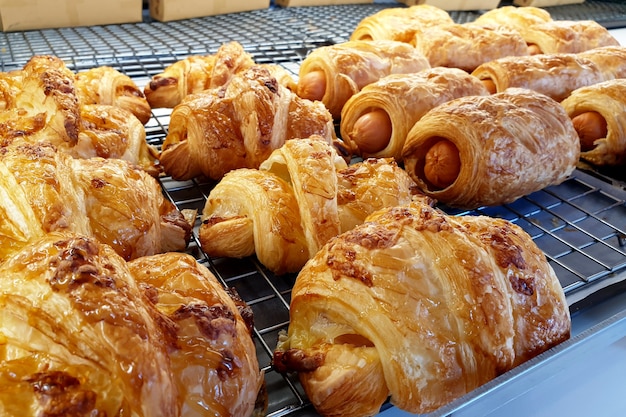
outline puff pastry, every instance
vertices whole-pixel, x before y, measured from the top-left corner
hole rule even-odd
[[[490,96],[471,96],[454,99],[435,108],[419,120],[409,132],[403,151],[403,158],[406,170],[426,195],[450,206],[466,208],[474,208],[485,205],[498,205],[510,202],[547,186],[562,182],[572,173],[578,161],[580,150],[579,139],[571,121],[560,104],[546,96],[530,90],[512,88]],[[448,145],[457,153],[459,161],[454,175],[447,182],[437,183],[437,175],[442,175],[438,170],[451,168],[442,163],[435,151],[440,143]]]
[[[506,57],[482,64],[471,73],[490,85],[495,92],[502,92],[509,88],[526,88],[545,94],[557,101],[562,101],[574,90],[581,87],[594,84],[605,80],[606,75],[600,66],[591,60],[578,54],[541,54],[521,57]]]
[[[547,22],[539,23],[526,28],[524,38],[528,44],[536,45],[539,53],[577,53],[591,49],[604,46],[615,46],[619,45],[618,40],[611,35],[607,28],[592,20],[554,20]]]
[[[318,48],[312,51],[303,61],[300,67],[297,91],[298,95],[313,100],[321,100],[336,120],[341,116],[341,111],[346,101],[365,86],[387,75],[398,73],[410,73],[419,71],[430,67],[427,59],[411,45],[403,42],[387,40],[372,40],[368,41],[350,41]]]
[[[122,108],[130,112],[139,119],[142,124],[147,123],[151,116],[151,108],[143,92],[138,86],[130,77],[111,67],[107,66],[101,66],[79,72],[75,74],[75,86],[79,101],[81,105],[98,104],[109,105]]]
[[[417,49],[428,59],[431,67],[436,67],[440,66],[458,68],[470,72],[483,63],[507,56],[521,56],[528,55],[527,43],[517,30],[511,29],[501,26],[482,25],[474,23],[452,23],[421,28],[417,30],[413,43]]]
[[[0,333],[3,345],[0,355],[0,408],[5,414],[22,416],[61,415],[65,416],[84,415],[163,415],[189,417],[207,414],[246,417],[250,415],[262,380],[249,330],[235,302],[208,271],[188,255],[173,253],[144,258],[128,264],[109,247],[92,238],[75,234],[51,233],[31,243],[0,265]]]
[[[236,74],[226,86],[187,96],[172,112],[168,133],[163,143],[159,160],[165,172],[177,179],[188,179],[199,176],[218,179],[231,170],[239,168],[257,168],[273,151],[291,139],[320,135],[330,143],[336,139],[332,116],[321,102],[315,102],[301,98],[277,81],[276,77],[264,66],[254,66]]]
[[[529,44],[529,41],[527,41],[528,33],[535,25],[553,21],[549,12],[545,9],[532,6],[517,7],[510,5],[492,9],[478,16],[473,22],[481,25],[492,25],[498,27],[506,27],[518,31],[524,40]]]
[[[418,192],[408,175],[391,160],[367,160],[347,167],[345,162],[330,145],[320,138],[312,137],[287,142],[257,169],[238,169],[230,172],[211,190],[202,213],[202,224],[199,231],[199,239],[203,250],[211,256],[240,258],[256,254],[259,261],[270,270],[278,274],[298,271],[327,241],[364,220],[368,214],[387,205],[413,201]]]
[[[561,103],[570,118],[575,121],[582,115],[591,112],[599,114],[604,125],[602,134],[598,134],[588,139],[592,142],[582,147],[580,158],[596,166],[611,165],[620,165],[626,162],[626,119],[620,115],[626,114],[626,79],[615,79],[575,90],[570,96]],[[594,127],[575,124],[582,143],[587,129]]]
[[[94,237],[111,246],[125,259],[169,251],[184,250],[191,236],[191,230],[194,219],[192,213],[181,212],[163,196],[161,188],[157,181],[142,170],[122,160],[97,158],[75,159],[48,144],[30,145],[14,145],[3,148],[0,154],[0,192],[2,196],[0,200],[0,261],[13,252],[46,233],[54,231],[70,231]]]
[[[592,49],[578,53],[577,56],[584,59],[588,59],[596,64],[604,74],[604,80],[610,80],[616,78],[626,78],[626,46],[606,46]]]
[[[395,74],[387,76],[365,87],[348,100],[342,111],[340,126],[340,136],[343,142],[342,147],[351,154],[363,157],[387,158],[392,157],[399,161],[407,134],[416,122],[431,109],[454,98],[470,95],[487,95],[488,91],[477,78],[458,68],[436,67],[409,74]],[[366,130],[368,126],[363,124],[373,112],[384,112],[390,123],[390,136],[378,138],[378,132],[383,130],[379,123],[370,127],[370,133]]]
[[[359,22],[350,36],[350,40],[392,40],[409,43],[413,42],[415,33],[420,28],[427,27],[454,22],[448,12],[440,8],[429,5],[421,4],[403,8],[387,8],[366,17]]]
[[[281,372],[297,372],[308,397],[322,416],[374,416],[388,397],[394,406],[412,413],[431,412],[570,337],[571,323],[568,307],[557,277],[541,251],[521,228],[505,220],[482,216],[448,216],[433,207],[415,205],[389,208],[375,213],[364,223],[332,240],[311,259],[297,276],[292,292],[288,333],[281,335],[274,354],[273,367]]]

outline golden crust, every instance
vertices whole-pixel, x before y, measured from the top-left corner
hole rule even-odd
[[[600,69],[604,75],[604,80],[610,80],[616,78],[626,78],[626,46],[606,46],[592,49],[577,54],[580,58],[587,59],[595,63]]]
[[[399,408],[414,413],[430,412],[570,337],[571,326],[568,307],[559,281],[542,253],[522,229],[502,219],[472,216],[448,216],[425,205],[386,208],[370,216],[365,223],[329,242],[303,269],[297,277],[292,293],[288,334],[281,338],[274,355],[274,366],[283,371],[297,371],[307,394],[320,414],[327,416],[374,415],[387,397]]]
[[[467,208],[507,203],[552,184],[558,184],[569,176],[578,162],[580,147],[579,139],[571,121],[560,104],[544,95],[526,89],[509,89],[505,92],[483,97],[464,97],[450,101],[434,109],[417,122],[408,135],[403,152],[405,168],[424,193],[441,202],[453,206]],[[460,171],[455,181],[445,188],[437,188],[427,180],[424,172],[426,155],[431,146],[442,138],[452,142],[458,151],[461,162]]]
[[[605,27],[594,21],[590,20],[573,21],[559,20],[552,21],[536,24],[526,28],[524,38],[528,44],[537,45],[542,53],[552,54],[553,53],[577,53],[598,47],[609,46],[618,46],[619,42],[613,37]]]

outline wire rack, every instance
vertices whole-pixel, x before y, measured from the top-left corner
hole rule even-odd
[[[0,57],[3,71],[19,68],[34,54],[54,54],[64,59],[75,72],[103,65],[111,66],[128,75],[141,87],[167,66],[188,55],[213,53],[224,41],[235,40],[241,43],[258,63],[271,62],[281,64],[296,77],[301,62],[308,52],[318,46],[345,41],[360,19],[385,7],[400,7],[396,2],[379,4],[313,7],[284,9],[280,8],[167,23],[145,22],[140,24],[9,33],[0,35]],[[570,299],[590,288],[595,295],[607,289],[615,291],[615,279],[626,271],[626,182],[611,173],[577,170],[570,179],[557,186],[549,187],[504,206],[480,208],[467,213],[442,207],[450,214],[461,215],[478,214],[504,218],[522,227],[545,253]],[[279,332],[288,328],[290,295],[296,276],[292,274],[277,276],[269,272],[253,257],[246,259],[210,258],[201,251],[197,236],[200,223],[198,218],[188,252],[209,268],[224,285],[234,288],[253,310],[255,319],[255,342],[260,365],[264,372],[269,399],[268,416],[317,416],[307,399],[297,379],[279,374],[270,367]],[[178,181],[166,176],[159,179],[164,193],[179,209],[195,209],[200,213],[215,182],[198,180]],[[147,141],[159,149],[167,134],[171,110],[155,109],[146,127]],[[626,4],[588,1],[585,17],[614,22],[621,16],[626,23]],[[456,21],[472,20],[477,15],[470,13],[452,13]],[[553,16],[566,18],[573,10],[554,7]]]

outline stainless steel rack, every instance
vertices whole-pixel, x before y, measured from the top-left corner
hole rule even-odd
[[[165,23],[147,21],[139,24],[81,28],[74,28],[0,34],[0,60],[3,71],[19,68],[34,54],[52,54],[63,58],[74,72],[105,64],[128,74],[141,87],[168,65],[188,55],[214,53],[223,42],[234,40],[240,42],[257,62],[274,62],[282,65],[296,77],[301,62],[308,52],[318,46],[344,41],[360,19],[385,7],[401,7],[398,3],[387,2],[365,5],[325,6],[303,8],[273,8],[266,10]],[[462,212],[442,207],[451,214],[462,215],[478,214],[505,218],[519,225],[531,235],[553,266],[566,293],[573,313],[614,293],[623,290],[622,276],[626,270],[626,193],[623,181],[605,173],[577,170],[572,177],[560,185],[546,188],[507,205]],[[198,220],[188,252],[210,268],[224,285],[235,288],[253,310],[255,319],[255,341],[260,364],[265,373],[269,402],[268,416],[296,415],[301,416],[316,415],[296,379],[278,374],[271,368],[271,357],[280,331],[288,328],[290,293],[296,275],[276,276],[263,268],[254,257],[242,260],[208,257],[202,251],[197,240]],[[215,182],[198,180],[178,181],[166,176],[160,179],[164,194],[181,209],[202,209]],[[626,5],[620,3],[587,1],[585,10],[562,7],[549,10],[557,18],[567,18],[575,11],[598,21],[614,22],[620,17],[626,23]],[[171,110],[155,109],[146,129],[148,142],[159,149],[167,133]],[[451,14],[456,21],[473,20],[477,14],[456,12]]]

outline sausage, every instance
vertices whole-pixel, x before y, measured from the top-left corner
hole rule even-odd
[[[483,84],[489,93],[489,94],[493,94],[497,93],[497,88],[493,80],[491,79],[481,79],[482,84]]]
[[[355,122],[352,129],[351,134],[352,139],[355,143],[362,154],[372,154],[381,151],[388,145],[391,138],[392,130],[392,123],[388,113],[380,109],[376,109],[360,116]]]
[[[528,54],[531,55],[537,55],[542,54],[542,52],[539,46],[535,44],[528,44],[527,46]]]
[[[302,76],[299,80],[297,88],[297,95],[303,98],[315,101],[322,100],[325,94],[326,88],[326,79],[324,71],[312,71]]]
[[[441,138],[428,150],[425,156],[424,174],[427,181],[436,187],[442,189],[451,185],[459,175],[461,167],[461,162],[459,152],[455,145],[447,139]]]
[[[573,125],[580,138],[581,151],[588,151],[594,148],[595,146],[594,142],[598,139],[605,138],[608,132],[606,120],[604,118],[600,113],[593,111],[590,111],[579,114],[572,118]]]

